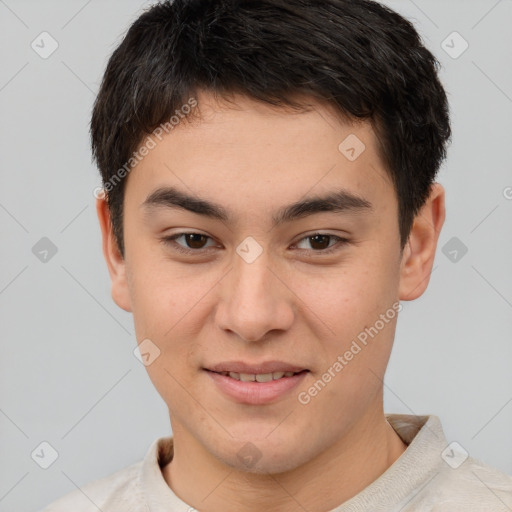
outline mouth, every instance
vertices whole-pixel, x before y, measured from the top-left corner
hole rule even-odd
[[[243,363],[227,363],[208,368],[202,368],[215,385],[215,389],[221,392],[223,396],[239,404],[256,405],[261,405],[274,403],[287,397],[306,377],[310,370],[277,362],[270,362],[259,366],[255,365],[251,366]]]
[[[242,373],[230,371],[224,371],[218,372],[207,369],[204,370],[221,375],[226,376],[238,381],[247,382],[254,382],[263,383],[283,379],[290,378],[296,375],[304,373],[310,370],[302,370],[297,372],[289,371],[280,371],[264,373]]]

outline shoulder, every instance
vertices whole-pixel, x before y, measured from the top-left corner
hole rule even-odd
[[[142,491],[140,485],[140,473],[143,461],[139,461],[131,465],[103,478],[95,480],[67,494],[45,507],[41,512],[75,512],[96,512],[100,510],[104,512],[126,512],[126,510],[135,510],[134,506],[142,504]]]
[[[417,496],[418,500],[412,500],[410,504],[414,506],[421,505],[417,510],[427,510],[433,512],[487,512],[491,510],[495,512],[509,512],[512,508],[512,477],[476,459],[469,457],[459,467],[453,468],[443,463],[438,472],[434,474],[431,480]]]

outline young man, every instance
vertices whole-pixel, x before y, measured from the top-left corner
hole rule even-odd
[[[153,6],[137,20],[110,59],[94,109],[91,125],[93,151],[102,175],[105,195],[96,201],[105,256],[112,281],[112,297],[120,307],[133,313],[139,347],[151,380],[168,406],[173,437],[156,439],[144,460],[72,493],[44,509],[48,512],[202,511],[206,512],[503,511],[512,509],[512,478],[475,460],[446,441],[438,417],[383,414],[383,380],[393,342],[401,300],[415,300],[427,287],[445,212],[443,187],[434,181],[450,137],[447,98],[437,75],[437,61],[423,45],[412,24],[382,5],[364,0],[178,0]]]

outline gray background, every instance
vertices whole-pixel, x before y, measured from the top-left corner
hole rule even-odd
[[[63,494],[142,458],[154,438],[171,433],[167,410],[133,352],[136,345],[131,317],[112,303],[108,274],[102,256],[92,190],[101,183],[90,158],[88,128],[92,103],[107,60],[124,32],[149,2],[118,0],[29,1],[0,0],[0,35],[2,62],[0,71],[1,151],[0,223],[1,227],[0,306],[2,334],[0,361],[0,511],[34,511]],[[449,441],[458,441],[471,455],[512,474],[512,346],[510,334],[512,323],[512,187],[511,157],[512,111],[512,1],[400,1],[385,2],[412,20],[443,66],[441,76],[451,100],[454,140],[438,179],[447,189],[447,219],[441,237],[430,286],[422,298],[403,305],[385,387],[385,411],[439,415]],[[45,471],[30,456],[43,440],[49,442],[59,453],[58,459]],[[30,47],[43,30],[49,32],[60,46],[45,60]],[[440,45],[455,30],[469,43],[469,49],[454,59]],[[45,236],[58,248],[44,263],[31,250]],[[463,46],[452,35],[446,42],[458,53]],[[464,244],[468,250],[463,256],[459,245]]]

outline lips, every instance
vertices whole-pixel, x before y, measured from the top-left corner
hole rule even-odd
[[[302,383],[309,373],[309,370],[304,370],[297,372],[276,372],[249,374],[230,372],[216,372],[205,368],[204,372],[211,380],[222,394],[230,400],[240,404],[255,405],[268,405],[291,396],[290,393]],[[249,371],[255,371],[254,368],[260,369],[262,366],[252,366]]]
[[[250,374],[246,373],[226,372],[214,372],[221,375],[228,376],[236,380],[247,382],[269,382],[273,380],[277,380],[286,377],[291,377],[296,374],[301,372],[289,372],[277,371],[279,372],[274,372],[262,374]]]
[[[204,367],[204,369],[217,373],[228,373],[251,375],[259,375],[272,374],[281,372],[285,373],[298,373],[308,369],[304,367],[280,361],[269,361],[255,364],[251,364],[241,361],[226,361]]]
[[[241,361],[224,361],[224,362],[211,365],[203,369],[216,385],[223,395],[240,404],[259,405],[270,404],[283,399],[304,380],[309,371],[306,367],[280,361],[268,361],[252,364]]]

